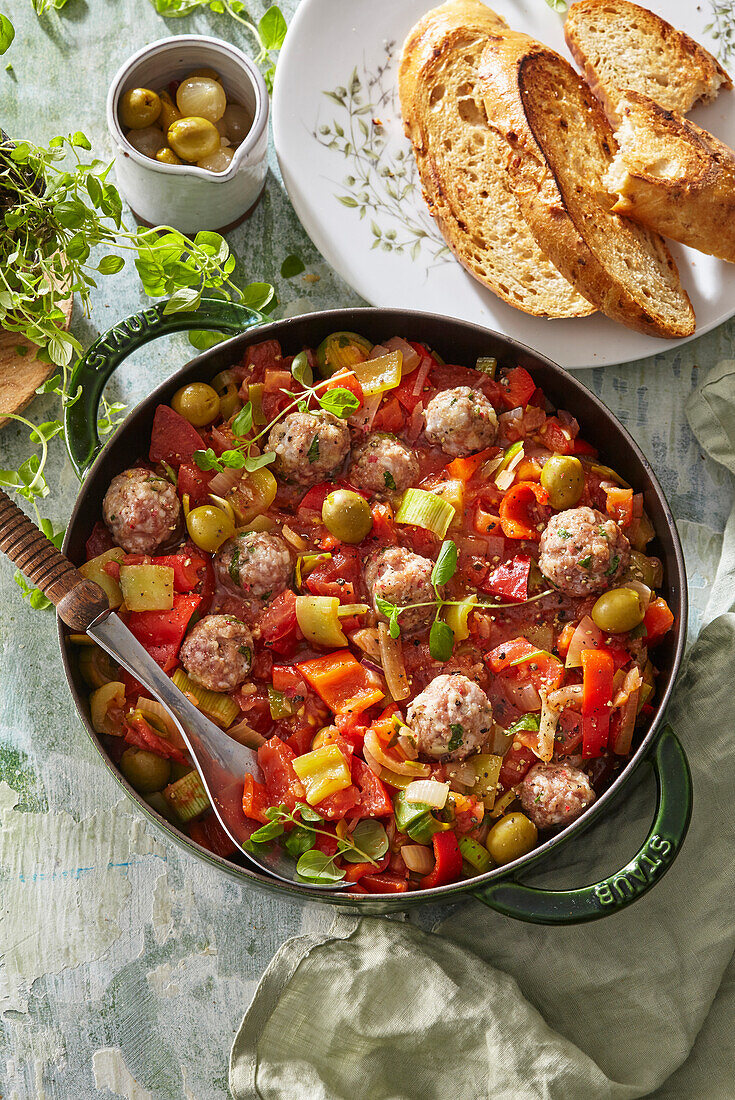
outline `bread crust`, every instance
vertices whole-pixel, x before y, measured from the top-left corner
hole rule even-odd
[[[619,121],[618,101],[626,89],[647,95],[666,109],[687,113],[695,104],[712,102],[721,88],[732,89],[732,80],[717,59],[688,35],[674,27],[655,13],[628,0],[578,0],[569,8],[564,29],[566,42],[594,95],[599,99],[612,123]],[[605,28],[605,54],[592,57],[595,36],[601,25]],[[620,33],[623,40],[618,49],[612,39],[615,33]]]
[[[476,68],[466,59],[470,54],[479,58],[487,38],[510,33],[502,20],[478,0],[454,0],[429,13],[408,33],[399,70],[399,91],[405,131],[412,143],[426,203],[444,238],[462,264],[476,278],[510,305],[537,316],[550,317],[586,316],[595,308],[577,293],[535,241],[509,186],[505,169],[510,147],[484,118],[476,119],[477,164],[468,172],[466,155],[457,152],[468,141],[471,129],[459,115],[459,88],[467,110],[485,113],[478,92],[473,92],[477,81]],[[434,110],[433,93],[447,89],[447,103]],[[446,143],[456,151],[446,152]]]
[[[601,179],[615,152],[614,135],[599,103],[567,62],[551,50],[523,35],[497,37],[486,45],[479,71],[486,105],[492,104],[496,119],[513,150],[507,164],[510,180],[522,211],[539,244],[568,279],[608,317],[645,334],[667,338],[690,336],[695,330],[695,315],[668,249],[659,236],[611,212],[613,201]],[[545,133],[545,119],[553,116],[554,134]],[[648,281],[645,287],[639,284],[642,272]]]
[[[628,216],[679,242],[730,262],[735,262],[735,152],[714,136],[675,112],[666,111],[646,97],[631,91],[620,100],[621,125],[616,135],[618,150],[607,176],[609,189],[619,196],[613,210]]]

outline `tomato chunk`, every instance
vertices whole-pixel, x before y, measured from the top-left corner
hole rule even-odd
[[[393,805],[386,789],[379,777],[375,775],[366,763],[358,757],[352,756],[352,779],[359,789],[360,793],[360,800],[359,809],[361,817],[377,817],[390,815],[393,811]]]
[[[166,405],[159,405],[156,410],[152,429],[149,456],[151,462],[166,461],[175,466],[192,458],[193,452],[203,447],[203,439],[194,427],[171,407]]]
[[[531,564],[531,558],[526,554],[518,554],[511,560],[503,563],[485,578],[481,586],[484,591],[509,601],[521,602],[527,599]]]
[[[128,612],[125,618],[127,627],[150,654],[163,666],[166,660],[177,655],[185,634],[190,619],[201,603],[201,596],[175,593],[172,610],[156,611]]]
[[[564,676],[564,667],[561,661],[552,654],[538,648],[522,636],[502,644],[486,655],[486,660],[495,674],[505,674],[516,677],[519,681],[531,681],[536,688],[551,691],[560,686]]]
[[[304,787],[293,769],[294,751],[276,736],[274,736],[258,749],[258,762],[264,777],[270,805],[285,804],[291,810],[295,809],[296,802],[305,800],[306,794]]]

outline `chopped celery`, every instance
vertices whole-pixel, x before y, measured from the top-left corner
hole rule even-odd
[[[269,705],[271,718],[277,720],[291,717],[294,713],[294,709],[291,702],[284,692],[277,690],[269,685],[268,690]]]
[[[328,647],[342,648],[349,645],[339,623],[338,613],[340,604],[338,597],[320,596],[302,596],[296,596],[296,614],[299,627],[306,640],[313,644]]]
[[[458,840],[458,845],[464,861],[473,869],[473,872],[481,874],[485,872],[491,867],[493,862],[489,853],[485,847],[470,837],[464,836]]]
[[[84,578],[95,582],[103,589],[108,599],[109,606],[114,609],[122,605],[123,595],[120,586],[117,581],[105,571],[105,565],[111,562],[120,563],[125,557],[125,551],[118,547],[113,548],[94,558],[79,567],[79,571]]]
[[[293,759],[293,768],[306,790],[306,800],[309,805],[316,805],[329,796],[350,786],[352,781],[350,768],[342,752],[336,744],[328,743],[319,748]]]
[[[420,527],[431,531],[442,539],[455,515],[455,510],[453,506],[433,492],[411,487],[406,490],[395,518],[395,522]]]
[[[476,360],[475,369],[485,374],[494,379],[496,374],[497,366],[497,358],[493,357],[480,357]]]
[[[192,770],[187,775],[166,787],[163,792],[164,797],[181,822],[189,821],[203,813],[210,808],[210,802],[197,770]]]
[[[228,695],[213,692],[196,683],[190,679],[182,668],[178,668],[174,673],[172,679],[174,683],[183,693],[191,695],[196,699],[200,710],[214,721],[226,728],[230,726],[239,713],[240,709],[233,699]]]
[[[431,807],[423,803],[410,803],[406,800],[405,791],[401,789],[394,799],[394,809],[396,825],[399,831],[406,833],[410,838],[420,844],[431,844],[431,838],[436,832],[445,831],[452,827],[448,824],[440,822],[432,815]]]
[[[260,426],[267,424],[267,418],[264,413],[262,407],[262,403],[264,388],[264,383],[252,383],[248,385],[247,397],[252,409],[252,421],[254,425]]]
[[[178,824],[179,819],[169,804],[164,797],[162,791],[157,791],[145,795],[145,801],[151,808],[168,821],[173,824]]]
[[[120,567],[120,584],[127,609],[134,612],[148,611],[171,610],[173,606],[174,571],[172,567],[152,564],[139,564]]]

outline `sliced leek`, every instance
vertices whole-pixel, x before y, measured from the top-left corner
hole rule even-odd
[[[498,488],[505,492],[511,486],[515,477],[515,470],[522,460],[524,456],[524,450],[523,445],[520,441],[510,446],[504,454],[495,476],[495,483]]]
[[[492,858],[486,848],[478,842],[468,836],[464,836],[459,839],[458,844],[463,860],[471,869],[472,873],[481,874],[485,872],[492,866],[493,862]]]
[[[487,810],[491,810],[495,804],[499,776],[503,761],[503,757],[495,754],[482,753],[471,758],[468,762],[475,775],[475,781],[471,791],[472,795],[482,800]]]
[[[417,526],[432,532],[440,538],[444,537],[455,515],[454,507],[435,493],[412,487],[406,490],[395,518],[395,522],[410,525]]]
[[[207,811],[211,805],[198,772],[194,770],[164,789],[163,795],[168,804],[182,822],[187,822]]]
[[[302,596],[296,596],[296,614],[299,627],[306,640],[312,644],[329,647],[340,648],[347,646],[348,641],[341,628],[338,615],[340,605],[338,597],[320,596]]]
[[[360,335],[347,331],[339,331],[331,334],[323,340],[316,350],[317,363],[320,375],[325,378],[329,378],[340,370],[352,370],[355,366],[368,358],[373,346],[370,342]]]
[[[319,748],[294,759],[291,765],[306,789],[306,800],[310,806],[316,805],[331,795],[350,786],[352,782],[350,768],[342,752],[336,744],[328,743]]]
[[[239,713],[240,709],[233,699],[228,695],[213,692],[196,683],[190,679],[182,668],[178,668],[174,673],[172,679],[175,685],[185,694],[193,696],[202,712],[225,729],[232,724]]]
[[[96,732],[114,735],[119,735],[123,732],[119,724],[109,713],[110,709],[122,711],[125,700],[125,686],[122,682],[112,681],[100,687],[90,694],[90,714],[93,727]]]
[[[444,620],[453,632],[455,642],[461,642],[469,639],[469,617],[478,601],[477,593],[473,593],[457,603],[451,603],[445,606],[444,613]]]
[[[459,524],[464,513],[465,483],[459,479],[451,479],[442,482],[434,487],[432,492],[454,508],[455,514],[450,521],[450,527]]]
[[[270,713],[273,720],[278,720],[290,717],[294,714],[294,707],[284,692],[277,690],[269,685],[268,688],[268,696]]]
[[[78,659],[79,669],[85,681],[90,687],[99,688],[106,684],[116,680],[119,673],[119,669],[108,654],[95,644],[91,647],[84,646],[79,654]]]
[[[371,396],[385,392],[398,386],[401,382],[403,357],[401,351],[395,350],[374,359],[369,359],[354,366],[354,371],[359,381],[365,396]]]
[[[380,658],[388,689],[394,701],[400,701],[409,697],[410,691],[403,655],[402,641],[400,637],[395,639],[390,636],[389,627],[385,622],[378,625]]]
[[[486,374],[494,380],[497,368],[497,358],[493,357],[480,357],[476,360],[475,369]]]

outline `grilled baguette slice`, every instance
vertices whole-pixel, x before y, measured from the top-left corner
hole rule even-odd
[[[469,272],[506,302],[530,314],[545,317],[571,317],[589,315],[594,309],[567,281],[537,245],[509,185],[506,168],[510,148],[505,138],[489,126],[477,83],[477,67],[488,35],[506,33],[494,12],[475,0],[463,0],[446,4],[425,16],[407,37],[399,72],[399,89],[404,127],[412,142],[426,202],[448,244]]]
[[[732,88],[730,77],[714,57],[690,37],[647,9],[625,0],[579,0],[570,7],[565,23],[565,37],[570,50],[595,95],[600,99],[611,120],[618,120],[617,105],[623,91],[630,89],[648,96],[664,108],[684,114],[696,104],[713,101],[720,88]]]
[[[631,217],[665,235],[701,251],[735,263],[735,152],[711,134],[674,112],[666,111],[646,97],[630,90],[619,102],[621,122],[615,136],[618,148],[606,176],[607,188],[618,195],[614,211]]]
[[[615,152],[614,136],[602,109],[582,79],[565,60],[549,48],[519,35],[509,35],[487,42],[479,71],[486,104],[501,118],[502,131],[514,148],[508,164],[509,178],[521,208],[541,248],[576,287],[605,314],[631,328],[650,335],[671,338],[690,336],[696,327],[694,313],[671,255],[659,235],[612,211],[615,200],[606,190],[605,177]]]

